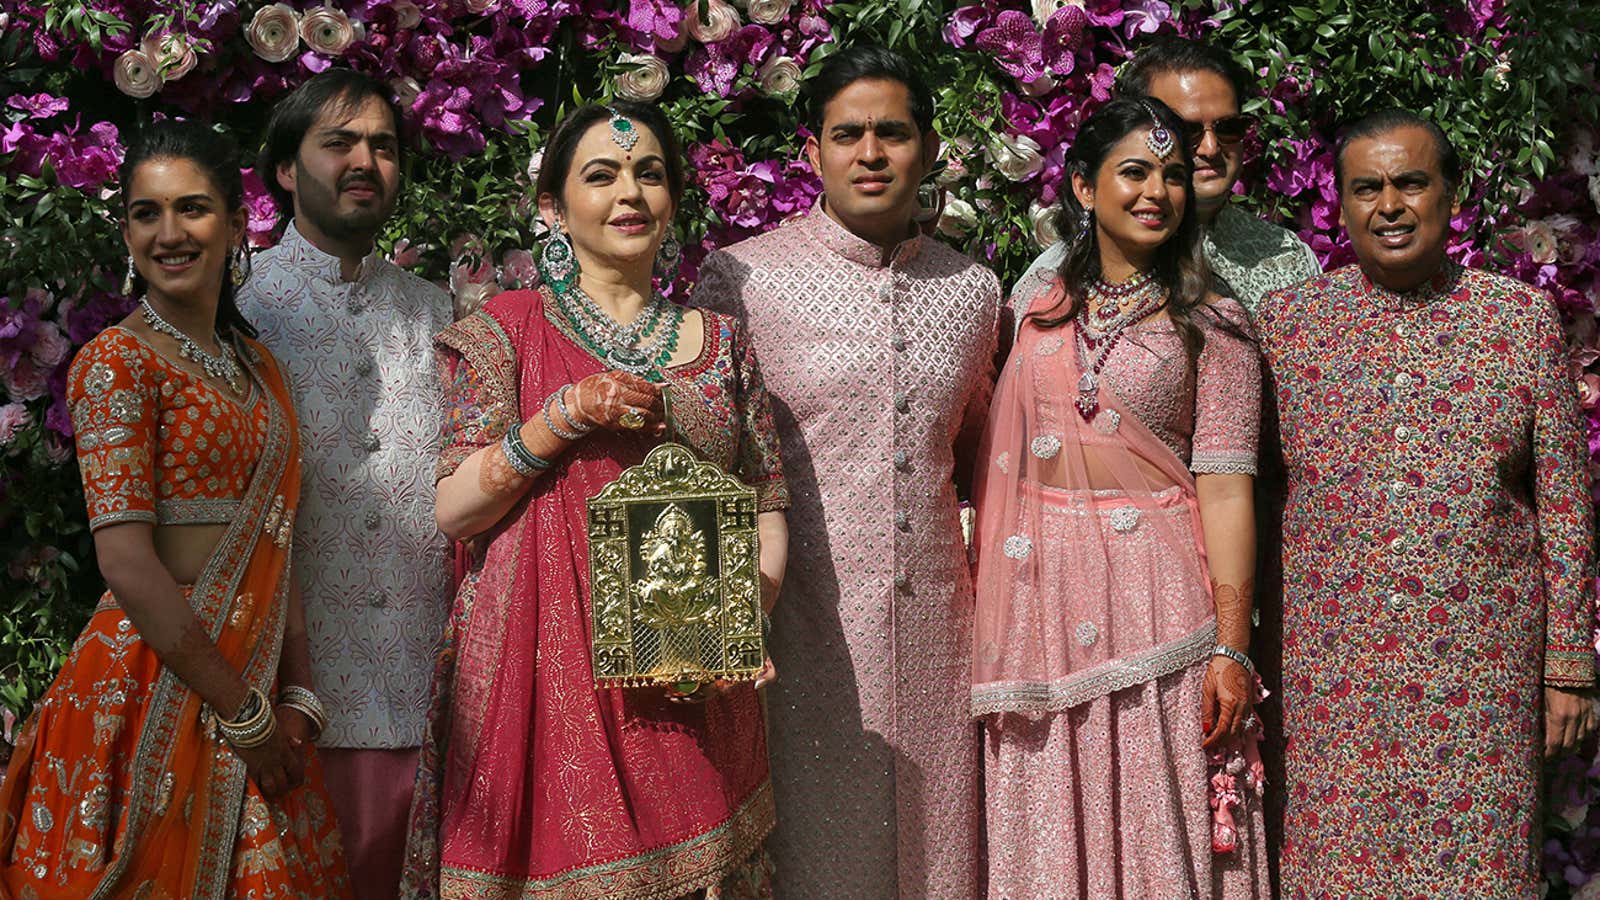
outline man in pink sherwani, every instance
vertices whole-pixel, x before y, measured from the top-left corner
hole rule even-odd
[[[878,47],[856,47],[831,57],[814,80],[807,154],[824,183],[824,196],[808,215],[706,258],[695,302],[745,319],[771,393],[793,500],[788,577],[774,616],[773,655],[780,674],[768,700],[779,827],[771,842],[781,898],[972,898],[982,896],[978,733],[968,710],[973,587],[962,541],[954,478],[966,479],[992,388],[1001,292],[994,273],[916,229],[917,185],[939,153],[928,89],[902,57]]]

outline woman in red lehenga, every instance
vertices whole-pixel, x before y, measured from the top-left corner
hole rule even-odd
[[[0,792],[0,894],[21,900],[98,898],[345,897],[348,887],[339,841],[311,741],[322,711],[311,690],[308,650],[298,593],[292,589],[288,550],[300,480],[297,426],[282,373],[233,304],[230,279],[247,225],[235,148],[199,123],[162,122],[137,136],[122,167],[126,245],[147,292],[140,310],[84,345],[70,368],[68,396],[98,561],[109,586],[55,681],[23,728]]]
[[[1180,141],[1184,123],[1157,101],[1118,100],[1102,108],[1080,128],[1071,154],[1071,191],[1063,199],[1069,246],[1060,271],[1043,295],[1016,298],[1023,322],[990,410],[976,482],[978,564],[973,703],[986,725],[985,779],[990,894],[1018,898],[1255,898],[1269,895],[1260,805],[1246,786],[1260,787],[1260,761],[1253,754],[1248,648],[1254,545],[1252,492],[1259,410],[1259,361],[1240,306],[1209,291],[1190,194],[1189,158]]]
[[[676,307],[651,290],[652,265],[668,233],[682,187],[682,161],[664,118],[654,107],[621,103],[576,110],[552,135],[538,180],[541,211],[554,229],[541,258],[542,290],[501,294],[438,337],[446,370],[447,442],[440,461],[437,517],[445,533],[465,542],[469,563],[445,636],[419,774],[402,893],[404,897],[646,898],[770,896],[770,870],[761,847],[775,820],[761,707],[752,685],[714,685],[686,697],[656,688],[596,690],[590,660],[586,501],[649,451],[663,433],[661,392],[669,392],[673,437],[757,489],[763,607],[770,610],[784,566],[786,492],[766,393],[746,337],[730,317]]]

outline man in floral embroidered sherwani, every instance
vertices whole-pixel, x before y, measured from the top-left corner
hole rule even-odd
[[[256,256],[253,275],[241,293],[241,307],[287,371],[302,425],[305,480],[295,535],[294,568],[304,599],[314,675],[330,721],[319,743],[357,897],[395,897],[432,669],[432,657],[447,612],[451,582],[446,542],[433,523],[433,482],[443,415],[430,338],[452,321],[447,293],[382,259],[373,249],[374,237],[392,210],[399,187],[399,117],[382,83],[346,70],[331,70],[306,82],[274,109],[258,169],[283,211],[293,211],[279,245]]]
[[[695,302],[745,318],[768,380],[791,492],[789,570],[775,614],[773,655],[780,675],[769,696],[770,737],[779,826],[769,845],[776,859],[778,896],[787,898],[970,898],[981,896],[978,730],[970,718],[968,694],[973,594],[959,523],[954,476],[967,477],[992,389],[1000,290],[992,272],[916,231],[916,185],[938,154],[930,97],[905,60],[881,48],[856,47],[832,57],[812,82],[812,129],[807,155],[823,179],[824,195],[809,215],[706,258]]]
[[[1360,263],[1265,297],[1256,315],[1262,347],[1275,384],[1288,489],[1284,518],[1284,703],[1287,779],[1281,876],[1284,897],[1417,897],[1525,898],[1539,896],[1540,757],[1571,751],[1590,732],[1594,713],[1584,692],[1595,680],[1592,521],[1585,441],[1560,320],[1549,296],[1518,281],[1451,263],[1444,252],[1459,185],[1458,157],[1439,128],[1412,114],[1389,110],[1360,120],[1340,138],[1336,166],[1343,222]]]
[[[1204,43],[1169,35],[1156,40],[1131,60],[1117,78],[1116,91],[1119,96],[1149,95],[1161,100],[1187,122],[1194,161],[1193,196],[1205,232],[1204,253],[1213,273],[1213,288],[1221,295],[1237,299],[1252,316],[1263,295],[1272,290],[1295,285],[1322,274],[1314,253],[1292,231],[1259,218],[1230,203],[1243,166],[1244,140],[1254,120],[1241,112],[1250,87],[1249,75],[1226,52]],[[1013,291],[1013,305],[1024,304],[1047,287],[1063,258],[1064,246],[1058,242],[1040,255]]]

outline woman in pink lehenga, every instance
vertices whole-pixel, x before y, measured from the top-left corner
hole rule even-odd
[[[1259,807],[1260,767],[1254,753],[1254,681],[1247,656],[1254,541],[1251,498],[1259,411],[1259,364],[1242,309],[1210,292],[1190,197],[1190,164],[1181,121],[1157,100],[1118,100],[1086,121],[1071,152],[1071,190],[1061,201],[1068,247],[1060,272],[1042,296],[1014,298],[1022,325],[992,405],[977,476],[978,562],[973,705],[985,722],[989,895],[1014,898],[1265,897],[1269,890]]]

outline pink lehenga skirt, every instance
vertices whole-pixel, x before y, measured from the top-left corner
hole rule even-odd
[[[1214,620],[1203,612],[1200,627],[1140,654],[1111,654],[1112,660],[1048,687],[1050,712],[996,712],[985,716],[985,773],[990,897],[1023,900],[1138,898],[1266,898],[1270,893],[1260,798],[1248,796],[1234,813],[1239,845],[1227,854],[1213,853],[1213,819],[1201,720],[1202,682],[1214,641]],[[1019,579],[1012,597],[1014,626],[1086,649],[1095,642],[1149,631],[1152,615],[1170,615],[1173,609],[1210,610],[1212,600],[1188,573],[1205,566],[1194,543],[1178,550],[1157,535],[1190,532],[1196,507],[1177,487],[1136,505],[1119,492],[1033,488],[1027,501],[1039,504],[1036,579]],[[1074,545],[1103,544],[1105,555],[1051,552]],[[1157,529],[1154,515],[1169,519],[1170,529]]]

